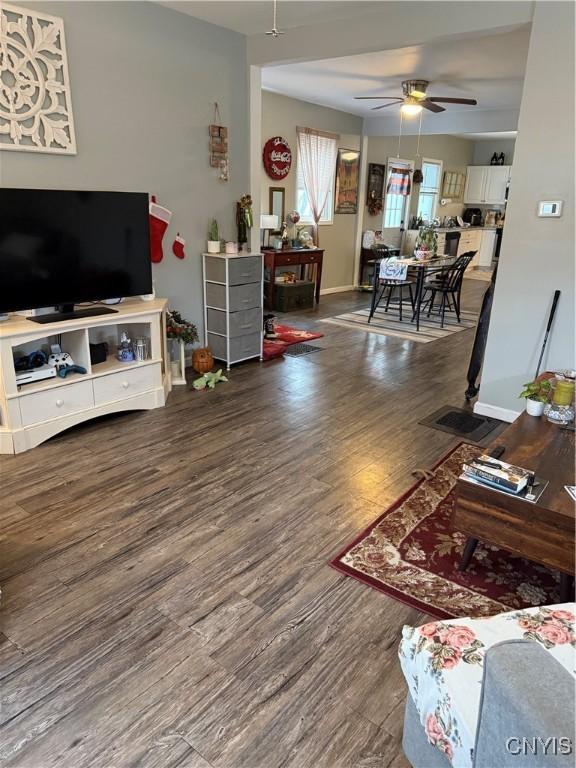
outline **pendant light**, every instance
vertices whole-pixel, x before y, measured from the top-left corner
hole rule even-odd
[[[274,38],[276,38],[285,33],[277,28],[277,0],[273,0],[273,25],[271,30],[266,32],[265,34]]]
[[[423,180],[423,174],[421,168],[415,168],[413,175],[413,183],[417,184],[421,184]],[[416,160],[420,157],[420,143],[422,120],[422,111],[420,115],[418,137],[417,145]]]

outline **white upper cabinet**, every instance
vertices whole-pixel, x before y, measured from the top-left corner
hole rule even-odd
[[[510,166],[490,166],[487,170],[485,193],[485,203],[506,203],[506,192],[510,177]]]
[[[464,204],[504,204],[506,201],[506,192],[510,177],[510,166],[468,166],[464,198]]]
[[[487,168],[484,166],[468,166],[464,196],[464,203],[479,203],[484,202],[484,195],[486,184],[486,174]]]

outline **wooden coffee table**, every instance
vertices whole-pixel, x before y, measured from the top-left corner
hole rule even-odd
[[[559,571],[561,575],[561,598],[563,602],[573,599],[573,581],[575,561],[575,505],[564,486],[575,485],[575,433],[548,422],[545,418],[531,417],[524,413],[497,438],[484,452],[489,453],[499,446],[505,447],[502,460],[531,470],[550,482],[536,504],[461,480],[456,483],[456,499],[452,518],[453,528],[469,536],[460,567],[464,571],[469,564],[479,540],[490,543],[517,555]]]

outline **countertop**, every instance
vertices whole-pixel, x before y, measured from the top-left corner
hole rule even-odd
[[[435,231],[440,233],[455,232],[461,232],[475,230],[495,230],[502,229],[504,225],[491,225],[487,226],[480,226],[458,227],[434,227]],[[411,228],[407,231],[418,231],[418,229]]]

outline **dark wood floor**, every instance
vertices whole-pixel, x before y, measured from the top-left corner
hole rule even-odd
[[[396,655],[402,624],[422,622],[426,617],[329,568],[328,559],[411,484],[413,468],[429,465],[457,439],[417,424],[419,419],[445,404],[462,405],[472,329],[426,346],[319,323],[324,351],[305,358],[246,364],[232,370],[229,383],[205,394],[176,387],[166,408],[89,423],[24,454],[1,459],[0,583],[4,589],[0,617],[0,765],[21,768],[281,768],[405,768],[400,744],[405,690]],[[317,310],[285,318],[301,327],[316,327],[317,319],[367,304],[367,294],[326,295]],[[479,306],[485,283],[466,280],[464,306]]]

